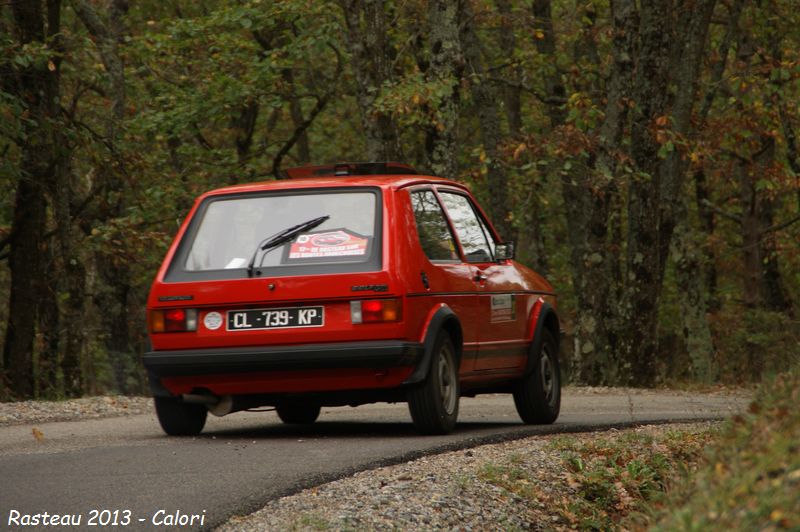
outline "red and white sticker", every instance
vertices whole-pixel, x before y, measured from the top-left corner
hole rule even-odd
[[[300,235],[291,245],[288,255],[289,260],[322,258],[331,257],[364,256],[367,251],[368,239],[347,232],[343,230],[337,230],[320,233],[312,233]]]

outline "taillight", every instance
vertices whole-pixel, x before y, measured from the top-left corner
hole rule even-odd
[[[400,321],[402,317],[402,309],[401,300],[397,299],[377,299],[373,300],[363,300],[351,301],[351,321],[353,324]]]
[[[167,309],[165,310],[150,310],[149,317],[150,332],[154,333],[171,332],[188,332],[197,330],[197,309]]]

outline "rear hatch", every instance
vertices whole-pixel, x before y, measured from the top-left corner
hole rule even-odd
[[[235,347],[384,339],[397,337],[402,313],[390,275],[382,268],[383,233],[381,192],[376,188],[343,187],[210,196],[198,205],[161,279],[154,284],[148,307],[152,345],[157,350]]]

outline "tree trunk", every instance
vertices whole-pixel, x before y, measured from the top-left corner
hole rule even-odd
[[[712,200],[711,193],[704,169],[700,168],[693,175],[695,186],[695,199],[700,221],[700,227],[705,236],[703,268],[705,280],[705,292],[707,296],[707,309],[712,312],[719,310],[721,305],[717,291],[718,274],[716,264],[716,256],[713,248],[709,243],[716,229],[715,214],[708,203]],[[731,48],[738,39],[739,31],[739,22],[746,0],[735,0],[729,7],[727,28],[716,54],[717,59],[712,64],[711,68],[710,81],[706,84],[709,88],[704,97],[697,119],[699,129],[705,125],[723,78],[728,62],[728,58]]]
[[[791,312],[792,306],[786,290],[780,269],[777,248],[773,235],[769,230],[774,226],[775,211],[779,208],[780,198],[774,197],[768,192],[758,194],[755,201],[756,207],[755,217],[757,221],[756,226],[758,230],[758,249],[761,299],[766,309],[778,312]],[[775,163],[775,139],[770,136],[765,136],[762,140],[762,148],[754,158],[751,184],[757,181],[758,177],[768,174]]]
[[[508,196],[509,182],[507,169],[503,163],[502,144],[504,137],[501,127],[501,113],[499,102],[502,96],[493,84],[487,78],[480,42],[473,26],[474,17],[467,2],[463,6],[460,43],[467,69],[466,75],[470,80],[470,88],[479,123],[481,141],[487,157],[487,174],[490,213],[493,224],[504,240],[516,241],[516,235],[510,222],[510,213],[513,207]]]
[[[458,121],[460,107],[459,102],[459,86],[464,64],[459,37],[459,0],[429,0],[428,5],[428,26],[430,57],[430,65],[427,71],[429,80],[441,84],[445,89],[436,109],[434,109],[434,122],[428,132],[426,140],[427,165],[433,174],[449,178],[456,178],[458,170],[458,147],[456,143],[456,128]]]
[[[633,58],[638,17],[633,0],[614,2],[612,7],[613,29],[613,65],[607,89],[608,95],[605,110],[605,118],[599,129],[599,144],[596,159],[589,162],[590,167],[562,173],[562,192],[567,213],[567,225],[570,238],[572,274],[578,306],[574,332],[573,377],[576,382],[599,384],[616,384],[624,370],[617,356],[618,331],[624,330],[626,326],[618,321],[618,288],[621,284],[618,257],[618,233],[614,232],[620,222],[617,210],[620,201],[615,176],[628,114],[628,93],[634,70]],[[551,111],[551,120],[563,118],[557,111]]]
[[[20,399],[32,397],[34,392],[33,342],[36,331],[38,302],[44,296],[43,285],[42,250],[46,211],[46,203],[40,180],[47,176],[34,177],[38,164],[25,156],[21,166],[29,177],[21,179],[17,187],[10,245],[9,264],[11,279],[8,320],[4,345],[3,358],[6,377],[12,394]],[[29,135],[29,142],[34,139]]]
[[[302,127],[306,120],[303,114],[302,107],[298,98],[292,97],[290,101],[290,114],[296,131],[300,131],[297,141],[297,161],[302,164],[308,164],[311,158],[307,127]],[[283,74],[291,91],[296,92],[296,85],[292,71],[287,69]]]
[[[401,159],[402,154],[399,143],[397,127],[392,117],[388,114],[376,109],[374,104],[384,84],[391,81],[392,77],[391,61],[394,56],[394,51],[387,39],[388,35],[384,0],[339,0],[347,30],[347,41],[356,80],[356,98],[366,141],[366,158],[370,161],[389,161]]]
[[[758,226],[757,199],[755,187],[747,170],[748,163],[744,160],[737,160],[735,164],[735,173],[739,186],[739,199],[742,210],[740,222],[740,226],[742,237],[743,285],[743,303],[750,308],[761,307],[763,302],[760,282],[761,262],[759,241],[760,237],[760,231]]]
[[[558,70],[555,54],[556,50],[556,40],[553,26],[551,0],[534,0],[532,7],[533,21],[533,27],[535,34],[535,44],[537,52],[549,58],[548,62],[550,67],[546,72],[542,73],[545,85],[545,93],[547,104],[546,111],[553,127],[563,124],[566,118],[566,113],[562,105],[566,98],[566,90],[561,80],[561,74]]]
[[[721,305],[717,290],[718,282],[718,275],[716,263],[716,255],[714,249],[710,244],[710,240],[714,233],[716,225],[714,210],[709,207],[710,197],[710,191],[704,171],[700,169],[694,173],[695,197],[701,230],[705,236],[704,241],[700,243],[703,251],[703,275],[705,282],[705,292],[707,296],[706,304],[708,311],[714,312],[720,309]]]
[[[714,382],[718,375],[718,370],[714,356],[715,352],[711,332],[706,315],[707,310],[704,277],[699,274],[705,270],[704,258],[702,254],[703,245],[701,234],[692,228],[685,197],[676,213],[678,221],[672,241],[672,254],[675,265],[675,274],[679,297],[681,327],[684,340],[691,364],[690,371],[691,376],[695,381],[708,384]]]
[[[636,104],[631,129],[631,156],[638,172],[629,182],[628,228],[625,288],[621,308],[625,327],[620,345],[620,354],[629,370],[627,381],[643,384],[654,384],[656,370],[658,309],[665,265],[675,224],[676,203],[680,197],[687,165],[677,149],[673,149],[662,162],[658,153],[665,140],[659,138],[659,128],[666,128],[670,120],[672,133],[682,137],[688,132],[700,64],[715,0],[683,3],[674,14],[668,4],[659,0],[641,2],[640,44],[637,76],[634,83],[633,100]],[[672,32],[682,31],[687,28],[683,37],[672,38]],[[675,86],[674,95],[670,94],[670,85]]]
[[[95,266],[102,285],[97,289],[95,299],[97,305],[101,310],[100,317],[105,333],[103,339],[107,357],[115,377],[117,391],[121,393],[131,392],[127,385],[127,373],[134,364],[135,354],[131,341],[128,297],[133,283],[131,269],[124,258],[119,256],[118,249],[101,251],[95,258]],[[123,0],[113,0],[109,5],[107,18],[102,17],[87,0],[72,0],[73,9],[92,36],[109,77],[109,95],[112,105],[112,113],[107,117],[106,140],[113,157],[119,158],[118,141],[120,130],[124,123],[127,97],[127,84],[124,74],[124,65],[119,52],[119,44],[126,29],[122,19],[127,11],[127,2]],[[121,217],[127,208],[125,189],[126,184],[118,166],[105,168],[101,176],[106,181],[106,196],[102,210],[95,215],[100,220],[106,221]],[[74,266],[71,273],[76,278],[70,283],[70,300],[77,308],[81,287],[77,281],[77,276],[83,276],[84,284],[86,272]],[[71,359],[64,362],[66,374],[67,368],[75,375],[71,382],[76,383],[81,366],[79,360]],[[121,241],[125,239],[125,235],[117,234],[112,238]],[[80,338],[70,340],[76,347],[82,342]],[[174,146],[177,139],[170,138],[170,147]],[[175,152],[175,166],[180,166]],[[93,371],[86,371],[89,376],[93,375]]]
[[[51,399],[57,399],[63,397],[63,381],[60,377],[60,341],[62,328],[58,294],[63,283],[56,280],[56,282],[43,287],[47,294],[38,301],[37,320],[39,329],[38,338],[39,349],[34,350],[38,359],[35,363],[36,371],[35,394],[36,398]],[[42,253],[43,271],[56,272],[56,250],[50,245]]]
[[[499,45],[502,57],[512,63],[509,68],[507,77],[511,82],[503,89],[503,98],[509,133],[511,137],[517,137],[521,134],[522,128],[521,93],[520,85],[522,77],[522,70],[514,59],[517,52],[514,18],[511,0],[494,0],[500,17],[500,26]]]
[[[67,397],[80,397],[84,391],[84,378],[82,365],[86,331],[85,308],[85,291],[86,273],[83,259],[79,254],[74,232],[70,207],[71,191],[68,168],[62,163],[53,192],[54,216],[60,254],[60,269],[63,273],[65,291],[62,306],[62,315],[63,335],[61,345],[61,365],[64,387],[64,392]]]
[[[31,397],[34,391],[33,342],[36,331],[37,309],[40,299],[48,295],[43,284],[53,279],[52,271],[48,276],[43,270],[42,252],[47,212],[46,192],[54,183],[60,162],[57,121],[59,117],[59,60],[55,55],[47,64],[38,63],[16,71],[15,96],[26,105],[28,120],[25,124],[25,144],[21,146],[20,180],[17,187],[10,241],[9,265],[11,277],[8,323],[3,353],[5,372],[12,393],[19,398]],[[19,44],[47,47],[48,42],[59,34],[60,1],[48,0],[46,12],[41,1],[13,2],[12,7]]]
[[[237,116],[232,119],[232,127],[236,133],[235,140],[234,138],[239,163],[244,164],[247,160],[251,148],[257,120],[261,108],[256,100],[246,102],[242,105]]]

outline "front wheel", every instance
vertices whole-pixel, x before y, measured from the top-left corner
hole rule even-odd
[[[276,406],[276,411],[280,419],[287,424],[311,424],[316,421],[321,411],[320,405],[311,403],[287,403]]]
[[[189,436],[199,434],[202,430],[206,421],[208,410],[204,405],[184,403],[180,399],[173,397],[155,397],[154,401],[156,413],[160,424],[165,433],[172,436]]]
[[[551,424],[557,419],[560,411],[561,389],[558,355],[558,344],[550,331],[544,329],[541,346],[537,353],[530,354],[535,358],[533,370],[529,374],[514,385],[513,395],[517,411],[521,419],[528,424]]]
[[[424,434],[448,434],[454,429],[457,419],[459,407],[459,388],[457,360],[455,348],[447,332],[441,331],[434,345],[432,361],[426,380],[420,387],[410,390],[408,394],[408,401],[410,413],[414,424],[418,431]]]

